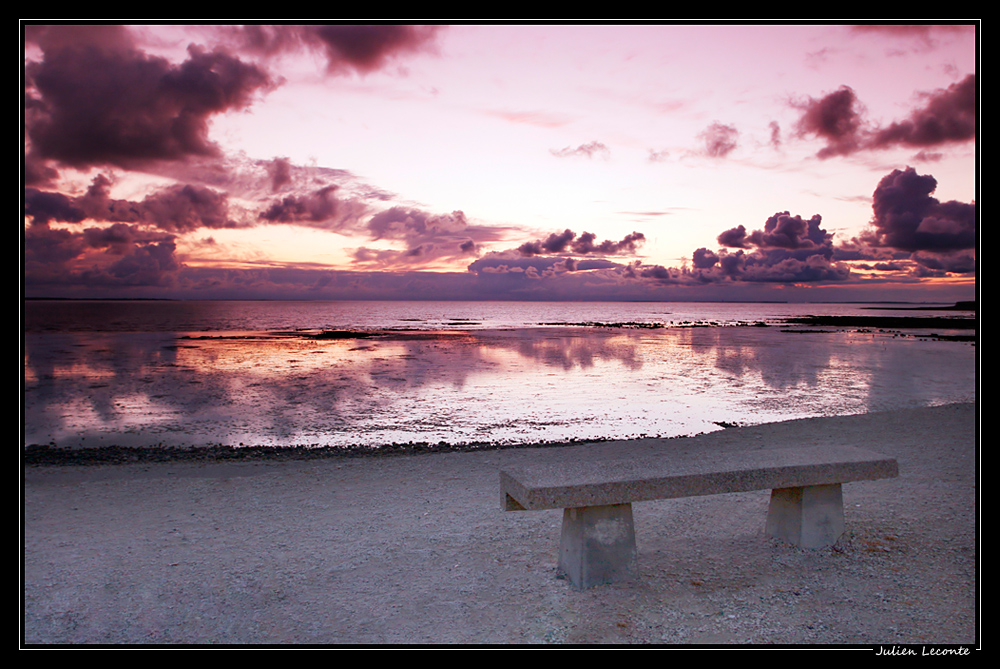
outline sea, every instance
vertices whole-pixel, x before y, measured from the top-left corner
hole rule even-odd
[[[142,301],[28,300],[22,305],[22,443],[75,449],[97,447],[251,447],[376,449],[408,444],[428,447],[481,447],[692,435],[743,425],[976,401],[978,360],[972,311],[942,311],[932,304],[617,302]],[[947,320],[919,327],[855,320],[861,317],[965,318],[962,328]],[[804,316],[846,316],[844,321],[798,322]]]

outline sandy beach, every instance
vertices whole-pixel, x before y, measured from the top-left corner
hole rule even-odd
[[[634,507],[640,566],[632,580],[579,592],[555,576],[561,511],[502,512],[498,481],[501,464],[517,459],[594,457],[623,447],[619,442],[544,448],[272,462],[172,462],[152,464],[27,466],[23,471],[23,644],[500,645],[521,644],[818,645],[978,644],[979,640],[977,573],[977,410],[972,403],[734,428],[695,437],[629,442],[628,447],[669,453],[675,449],[737,450],[846,443],[897,458],[900,478],[844,485],[846,532],[834,548],[819,550],[798,549],[763,534],[768,491],[638,503]]]

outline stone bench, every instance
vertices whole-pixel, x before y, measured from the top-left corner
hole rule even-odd
[[[558,573],[580,589],[619,580],[634,569],[636,549],[631,503],[640,501],[772,489],[765,529],[768,534],[808,549],[833,545],[845,529],[841,483],[898,477],[897,460],[849,446],[722,452],[600,457],[591,459],[570,456],[565,462],[545,461],[515,463],[502,468],[500,475],[504,511],[564,508]]]

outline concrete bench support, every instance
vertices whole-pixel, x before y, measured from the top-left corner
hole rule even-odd
[[[636,544],[631,503],[614,505],[569,508],[564,510],[558,573],[578,587],[585,588],[600,584],[610,583],[625,577],[633,570],[636,560]]]
[[[767,534],[805,548],[819,548],[835,544],[845,528],[841,483],[897,477],[898,467],[896,460],[855,448],[834,446],[791,449],[764,449],[740,452],[690,453],[635,451],[631,456],[627,447],[609,457],[581,458],[578,451],[564,462],[554,459],[552,451],[535,461],[524,459],[500,470],[502,505],[506,511],[564,508],[558,573],[580,589],[619,580],[635,570],[637,555],[631,503],[640,501],[769,489],[772,493],[764,529]]]
[[[845,528],[841,484],[836,484],[815,486],[772,489],[765,529],[769,535],[789,542],[803,548],[820,548],[832,546],[842,534]]]

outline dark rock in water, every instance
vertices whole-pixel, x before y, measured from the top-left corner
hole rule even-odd
[[[320,340],[343,339],[350,339],[371,337],[371,333],[345,330],[325,330],[318,333],[305,335],[308,338]]]
[[[893,310],[900,311],[912,311],[916,310],[925,311],[976,311],[976,301],[957,301],[954,305],[944,306],[928,306],[924,305],[912,306],[889,306],[881,305],[877,307],[863,307],[863,309]]]
[[[794,324],[814,326],[859,327],[886,328],[895,328],[899,329],[912,328],[976,329],[976,319],[972,318],[885,316],[830,316],[815,316],[793,317],[784,319],[785,324]]]

